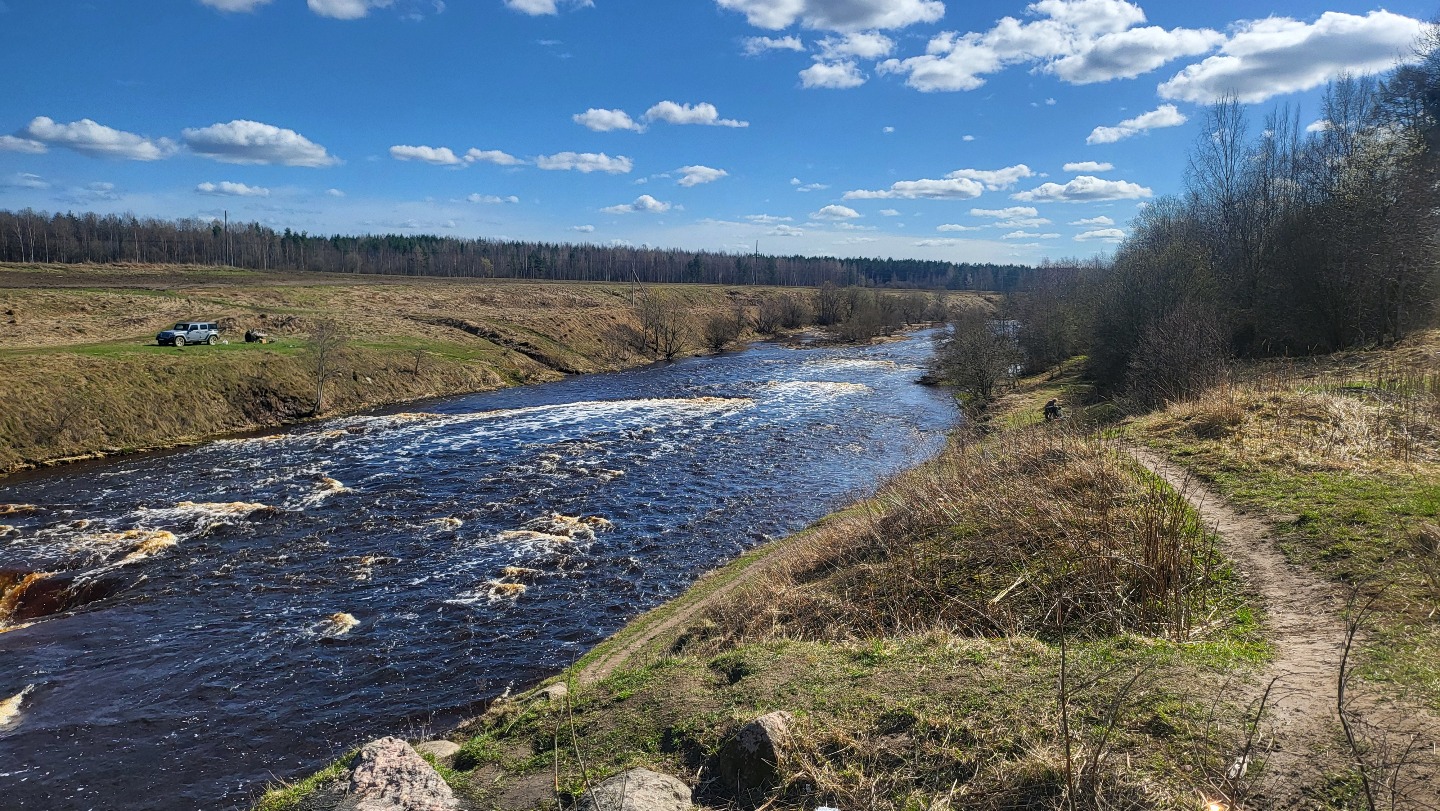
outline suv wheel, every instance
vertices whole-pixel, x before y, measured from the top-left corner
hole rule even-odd
[[[178,348],[179,347],[183,347],[186,343],[184,336],[176,336],[173,340],[173,345]]]
[[[206,342],[208,345],[213,346],[218,344],[218,336],[213,334],[207,337]]]

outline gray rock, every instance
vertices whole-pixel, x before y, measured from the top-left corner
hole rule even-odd
[[[341,811],[452,811],[460,807],[450,788],[433,768],[405,741],[394,737],[386,737],[366,744],[354,760],[347,799],[338,806]]]
[[[557,682],[557,683],[549,685],[542,689],[537,693],[537,697],[543,698],[551,702],[562,702],[568,697],[569,693],[568,686],[563,682]]]
[[[434,740],[422,742],[414,747],[417,752],[423,755],[428,754],[432,756],[437,760],[448,764],[453,757],[461,748],[459,744],[446,740]]]
[[[692,808],[691,790],[684,782],[672,776],[643,769],[632,769],[611,777],[598,784],[580,798],[576,811],[659,811],[687,811]]]
[[[746,724],[707,763],[704,770],[705,792],[747,808],[760,805],[771,790],[779,786],[782,778],[777,766],[790,747],[790,729],[794,720],[788,712],[776,711],[759,717]]]

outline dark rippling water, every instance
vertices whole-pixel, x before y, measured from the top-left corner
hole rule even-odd
[[[513,683],[520,687],[567,665],[634,615],[675,595],[700,575],[766,539],[791,532],[936,452],[957,415],[947,395],[913,384],[930,349],[927,335],[875,347],[796,349],[767,345],[736,354],[435,402],[406,412],[339,419],[272,436],[215,442],[186,451],[18,477],[0,484],[0,502],[37,504],[35,512],[1,517],[0,569],[71,572],[120,591],[76,611],[0,632],[0,700],[22,693],[18,713],[0,726],[0,807],[8,809],[225,809],[246,807],[268,780],[303,775],[364,738],[442,729]],[[533,524],[551,515],[604,518],[604,523]]]

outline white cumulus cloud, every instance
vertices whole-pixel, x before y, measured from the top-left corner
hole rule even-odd
[[[942,224],[936,227],[937,232],[957,232],[976,231],[983,230],[983,226],[970,226],[959,224],[948,224]]]
[[[345,20],[351,20],[365,17],[372,8],[386,8],[393,4],[393,0],[307,0],[307,4],[311,11],[321,16]]]
[[[646,121],[660,121],[677,125],[702,125],[738,128],[748,127],[749,123],[745,121],[720,118],[717,108],[711,103],[681,104],[667,100],[654,105],[643,114]]]
[[[559,13],[560,5],[567,5],[578,8],[587,7],[593,7],[593,0],[570,0],[564,4],[560,0],[504,0],[505,5],[512,10],[533,16],[555,15]]]
[[[636,122],[623,110],[613,109],[589,108],[583,113],[576,114],[571,117],[575,122],[584,126],[593,131],[601,132],[619,130],[643,131],[643,126]]]
[[[1280,95],[1314,88],[1344,73],[1365,74],[1386,71],[1399,63],[1425,28],[1421,21],[1379,9],[1363,16],[1327,11],[1311,24],[1285,17],[1273,17],[1238,24],[1218,54],[1187,67],[1159,86],[1161,97],[1207,104],[1233,93],[1242,102],[1255,103]]]
[[[41,154],[48,151],[47,146],[41,142],[27,138],[23,138],[12,135],[2,135],[0,139],[0,151],[10,151],[31,154]]]
[[[165,138],[153,139],[108,127],[89,119],[63,124],[44,116],[35,118],[11,140],[6,142],[8,150],[33,153],[45,151],[32,146],[39,143],[42,147],[59,146],[93,157],[113,158],[143,161],[153,161],[170,157],[177,149],[173,141]]]
[[[746,215],[744,219],[760,224],[772,224],[792,221],[792,217],[778,216],[766,214],[758,214],[756,215]]]
[[[389,153],[393,159],[404,161],[420,161],[434,165],[451,166],[460,165],[465,162],[448,147],[413,146],[407,145],[397,145],[389,147]]]
[[[612,206],[600,209],[605,213],[619,214],[630,213],[664,213],[672,208],[672,203],[660,201],[649,195],[642,195],[631,203]]]
[[[838,221],[860,218],[862,215],[853,209],[845,206],[837,205],[827,205],[809,215],[811,219],[819,220]]]
[[[1020,217],[1038,217],[1038,211],[1035,207],[1021,206],[1013,206],[999,209],[988,209],[972,208],[969,212],[972,216],[985,217],[991,217],[999,219],[1008,219]]]
[[[1063,57],[1049,64],[1047,69],[1071,84],[1086,84],[1122,78],[1133,78],[1156,69],[1178,58],[1207,53],[1225,41],[1224,34],[1208,29],[1166,29],[1152,26],[1106,34],[1091,42],[1080,52]]]
[[[1023,239],[1053,239],[1061,236],[1057,233],[1034,233],[1017,230],[1004,235],[1000,238],[1006,240]]]
[[[802,87],[809,89],[821,88],[828,89],[846,89],[864,85],[866,79],[855,62],[851,61],[831,62],[818,61],[800,72]]]
[[[1110,181],[1091,176],[1081,175],[1064,184],[1046,183],[1034,189],[1013,194],[1012,199],[1028,202],[1085,202],[1111,200],[1148,198],[1152,196],[1152,190],[1129,181]]]
[[[716,181],[729,175],[726,170],[699,165],[682,166],[676,170],[681,176],[677,182],[679,186],[690,187]]]
[[[1165,104],[1154,110],[1121,122],[1113,127],[1107,126],[1096,127],[1085,140],[1087,144],[1113,143],[1153,129],[1178,126],[1183,124],[1189,119],[1172,104]]]
[[[581,233],[592,233],[596,230],[595,226],[586,224],[586,225],[571,226],[570,230]]]
[[[798,23],[809,29],[844,32],[900,28],[919,23],[930,23],[939,20],[945,14],[945,5],[937,0],[716,0],[721,8],[743,13],[750,24],[760,28],[779,30]]]
[[[621,156],[611,157],[604,153],[579,153],[567,151],[547,156],[539,156],[534,160],[537,167],[547,170],[572,170],[584,173],[603,172],[614,174],[627,173],[633,170],[633,162],[629,157]]]
[[[805,51],[805,46],[798,36],[788,36],[776,38],[759,36],[744,39],[742,44],[745,55],[754,56],[770,51],[779,50],[799,52]]]
[[[342,198],[346,197],[345,192],[337,188],[330,188],[325,192],[328,196],[336,198]]]
[[[203,5],[227,12],[251,12],[260,6],[268,4],[272,0],[199,0]]]
[[[1078,84],[1133,77],[1156,69],[1170,61],[1211,51],[1225,40],[1225,36],[1209,29],[1138,27],[1146,21],[1143,9],[1127,0],[1043,0],[1027,5],[1025,18],[1003,17],[988,30],[965,32],[945,31],[931,38],[923,55],[881,62],[879,72],[905,75],[907,85],[925,92],[974,90],[986,83],[986,77],[1013,65],[1031,65],[1033,70],[1048,72],[1067,82]]]
[[[924,179],[908,181],[898,181],[885,190],[852,190],[845,193],[842,199],[972,199],[981,195],[985,189],[983,183],[974,179],[961,177],[951,177],[943,179]]]
[[[876,60],[890,55],[896,46],[894,40],[878,32],[857,32],[838,37],[826,37],[817,43],[822,58],[829,60],[837,60],[851,57],[872,60]]]
[[[327,167],[340,162],[323,147],[310,141],[295,131],[249,120],[235,120],[224,124],[219,123],[203,128],[182,130],[182,138],[187,148],[192,152],[221,162],[239,164],[263,164],[308,167]]]
[[[271,192],[267,188],[226,181],[220,183],[204,182],[197,185],[195,191],[201,194],[223,196],[252,197],[269,197]],[[103,189],[107,192],[111,189]]]
[[[1118,242],[1123,241],[1126,235],[1123,230],[1116,228],[1107,228],[1105,229],[1098,229],[1084,232],[1074,237],[1074,241],[1095,241]]]
[[[993,191],[1006,189],[1012,186],[1021,179],[1033,176],[1034,172],[1027,166],[1023,164],[1013,166],[995,170],[962,169],[949,173],[946,177],[950,179],[961,178],[975,180],[983,184],[987,190]]]
[[[799,237],[804,236],[806,232],[801,228],[793,226],[781,224],[767,232],[767,235],[786,237]]]
[[[499,150],[483,150],[471,148],[464,154],[464,159],[467,163],[486,162],[502,166],[512,166],[525,164],[524,160]]]
[[[1102,215],[1090,218],[1083,218],[1067,224],[1074,226],[1112,226],[1116,223],[1113,219],[1107,216]]]
[[[476,193],[472,193],[465,198],[467,202],[482,204],[494,204],[519,203],[519,197],[512,195],[508,196],[488,195],[483,195]]]
[[[1085,161],[1069,162],[1063,165],[1063,171],[1068,172],[1098,173],[1110,171],[1114,169],[1113,164],[1107,162]]]

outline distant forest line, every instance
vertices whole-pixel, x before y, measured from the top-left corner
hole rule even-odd
[[[258,223],[229,223],[196,219],[170,220],[111,214],[0,211],[0,262],[127,263],[226,265],[250,269],[424,276],[660,283],[695,283],[818,287],[822,285],[1012,292],[1033,287],[1054,270],[1013,264],[959,263],[929,260],[755,255],[640,247],[460,238],[425,235],[322,236],[289,230],[278,231]]]

